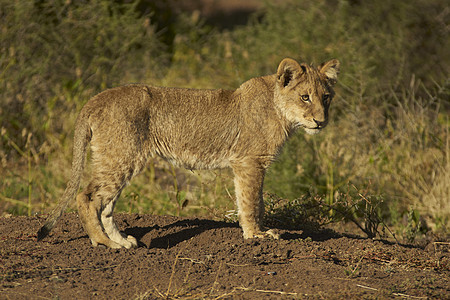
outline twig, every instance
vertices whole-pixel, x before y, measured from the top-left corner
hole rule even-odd
[[[251,265],[249,264],[245,264],[241,265],[239,264],[225,263],[229,266],[240,267],[245,267]]]
[[[187,243],[183,248],[179,250],[175,258],[172,268],[172,270],[169,282],[168,288],[166,294],[165,299],[168,299],[173,279],[175,272],[175,268],[177,263],[179,259],[179,257],[181,253],[185,248],[186,250],[187,245],[189,245],[192,241],[192,239],[187,242]]]
[[[361,256],[360,260],[359,261],[356,265],[354,269],[353,267],[353,271],[352,269],[350,276],[351,275],[353,276],[357,270],[361,263],[364,258],[364,256]]]
[[[415,299],[428,299],[428,297],[424,296],[426,297],[423,297],[413,296],[401,293],[393,293],[393,295],[401,297],[403,297]]]
[[[254,291],[258,292],[267,293],[274,293],[284,295],[296,295],[294,296],[298,295],[298,293],[292,292],[287,292],[271,290],[261,290],[257,289]]]
[[[398,244],[399,242],[396,237],[395,235],[390,229],[384,222],[381,218],[378,217],[378,214],[376,217],[378,222],[384,226],[384,228],[386,228]],[[367,204],[371,205],[371,202],[363,195],[357,190],[360,197],[366,201],[366,205]],[[357,188],[353,185],[353,186],[355,189]],[[378,231],[376,233],[380,234],[378,232]]]
[[[227,194],[232,201],[233,199],[233,197],[226,186],[225,187],[225,191],[226,189]]]
[[[231,292],[227,293],[226,293],[215,298],[214,299],[216,300],[221,299],[225,297],[227,297],[231,295],[236,292],[236,289],[233,289]]]
[[[156,292],[163,298],[168,298],[164,296],[156,287],[157,286],[153,286]]]
[[[264,293],[271,293],[283,295],[292,295],[297,296],[298,294],[299,293],[291,292],[287,292],[272,290],[266,290],[254,289],[242,287],[237,287],[234,289],[238,289],[246,291],[252,291]]]
[[[434,246],[439,245],[446,245],[450,246],[450,242],[433,242]]]
[[[399,296],[399,297],[403,297],[415,299],[428,299],[428,297],[423,297],[413,296],[401,293],[392,293],[392,295]],[[376,288],[374,288],[358,284],[356,284],[356,286],[370,290],[375,291],[380,291]]]
[[[218,285],[218,277],[222,267],[223,263],[222,261],[219,266],[218,270],[216,274],[215,280],[212,285],[211,288],[210,294],[211,296],[214,290],[214,286],[215,287],[217,283]]]
[[[180,249],[177,254],[175,258],[174,262],[172,266],[172,271],[169,282],[168,287],[165,298],[168,299],[169,297],[170,290],[174,274],[175,274],[175,268],[180,254],[182,249]]]
[[[177,258],[180,260],[187,260],[193,262],[191,263],[201,264],[205,264],[205,262],[200,260],[198,260],[191,258],[186,257]]]
[[[378,289],[362,285],[358,284],[356,284],[356,286],[367,289],[375,291],[378,291]]]

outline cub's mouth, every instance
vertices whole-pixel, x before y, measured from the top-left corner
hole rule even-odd
[[[304,127],[304,129],[307,134],[314,135],[319,133],[324,127],[320,127],[310,128]]]
[[[323,123],[314,127],[308,127],[308,126],[301,123],[297,123],[295,127],[298,128],[303,128],[307,134],[313,135],[318,133],[323,129],[325,128],[327,124],[325,123]]]

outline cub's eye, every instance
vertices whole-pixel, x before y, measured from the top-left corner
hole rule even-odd
[[[309,95],[302,95],[301,97],[302,101],[306,102],[310,102],[310,98]]]
[[[330,98],[330,95],[328,94],[324,94],[323,96],[323,100],[324,102],[328,102]]]

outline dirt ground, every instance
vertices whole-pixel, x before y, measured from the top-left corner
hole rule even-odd
[[[64,215],[50,235],[43,242],[36,242],[36,232],[46,217],[18,217],[8,216],[0,218],[0,299],[85,299],[89,298],[110,299],[199,299],[345,299],[361,298],[368,299],[450,299],[450,246],[448,242],[432,242],[424,247],[409,246],[341,234],[330,229],[306,231],[278,229],[281,234],[281,240],[244,240],[238,224],[199,219],[188,219],[169,216],[126,214],[117,214],[116,218],[119,228],[139,239],[140,248],[114,250],[92,246],[75,212]]]

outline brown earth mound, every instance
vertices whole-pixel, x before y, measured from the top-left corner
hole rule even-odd
[[[357,237],[345,236],[330,230],[310,232],[280,230],[281,240],[244,240],[238,224],[199,219],[188,219],[166,216],[127,214],[116,214],[117,223],[126,233],[134,235],[140,242],[140,248],[129,250],[114,250],[103,248],[93,248],[75,213],[65,214],[49,237],[42,242],[36,242],[36,231],[44,221],[43,217],[0,217],[0,299],[79,299],[91,298],[138,299],[178,298],[187,299],[267,299],[278,298],[337,299],[352,298],[378,299],[407,298],[411,299],[450,298],[450,263],[449,242],[431,243],[424,249]]]

